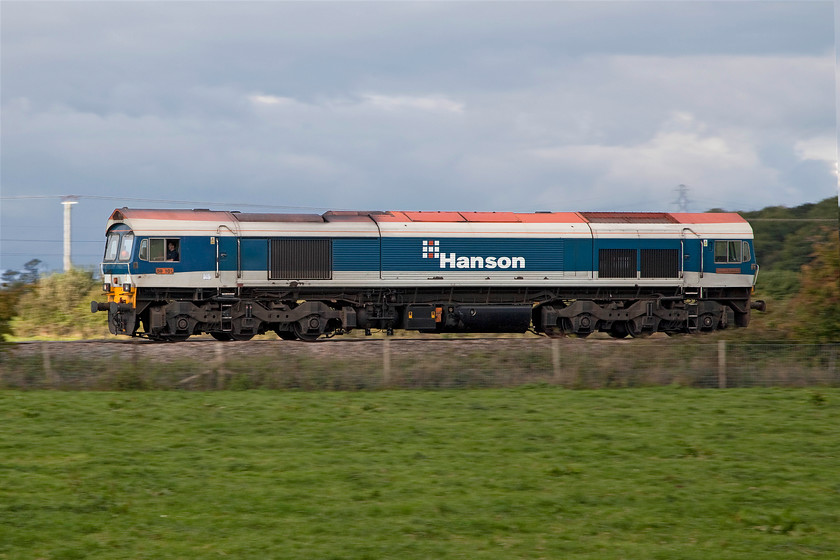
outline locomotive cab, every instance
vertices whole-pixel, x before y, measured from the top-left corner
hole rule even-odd
[[[137,269],[137,263],[134,256],[135,250],[135,235],[129,226],[122,224],[115,224],[108,229],[104,256],[100,268],[103,284],[103,291],[108,297],[108,303],[91,302],[91,312],[107,311],[109,318],[109,329],[112,334],[121,334],[132,335],[136,329],[136,316],[135,312],[137,291],[135,282],[132,276],[132,269]]]

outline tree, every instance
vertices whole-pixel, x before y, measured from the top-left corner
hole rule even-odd
[[[802,267],[801,288],[793,301],[796,311],[795,331],[801,336],[823,342],[840,342],[840,238],[837,231],[829,231],[827,235],[816,243],[812,261]]]
[[[42,262],[41,260],[36,258],[31,260],[24,264],[24,272],[20,274],[19,281],[25,284],[34,284],[39,281],[40,275],[39,269]]]

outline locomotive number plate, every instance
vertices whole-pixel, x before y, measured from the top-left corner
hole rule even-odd
[[[156,268],[156,274],[174,274],[174,269],[172,268]]]

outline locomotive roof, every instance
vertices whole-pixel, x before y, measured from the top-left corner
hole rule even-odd
[[[544,212],[526,213],[504,212],[426,211],[329,211],[321,215],[312,213],[244,213],[233,211],[215,211],[207,209],[134,209],[124,207],[113,212],[110,219],[116,221],[131,219],[215,221],[222,220],[235,220],[241,222],[306,222],[310,223],[374,221],[378,222],[501,223],[556,223],[641,224],[713,224],[742,223],[747,221],[736,213],[674,213],[652,212]]]

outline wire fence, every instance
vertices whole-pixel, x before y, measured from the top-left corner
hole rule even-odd
[[[334,340],[312,343],[265,340],[242,342],[193,341],[174,344],[158,344],[145,341],[68,343],[50,342],[18,344],[0,353],[0,389],[106,390],[243,390],[247,389],[326,390],[431,389],[501,387],[541,384],[580,389],[676,385],[706,388],[840,386],[840,344],[751,344],[720,341],[698,342],[681,339],[614,340],[547,339],[537,337],[513,339],[394,339]]]

